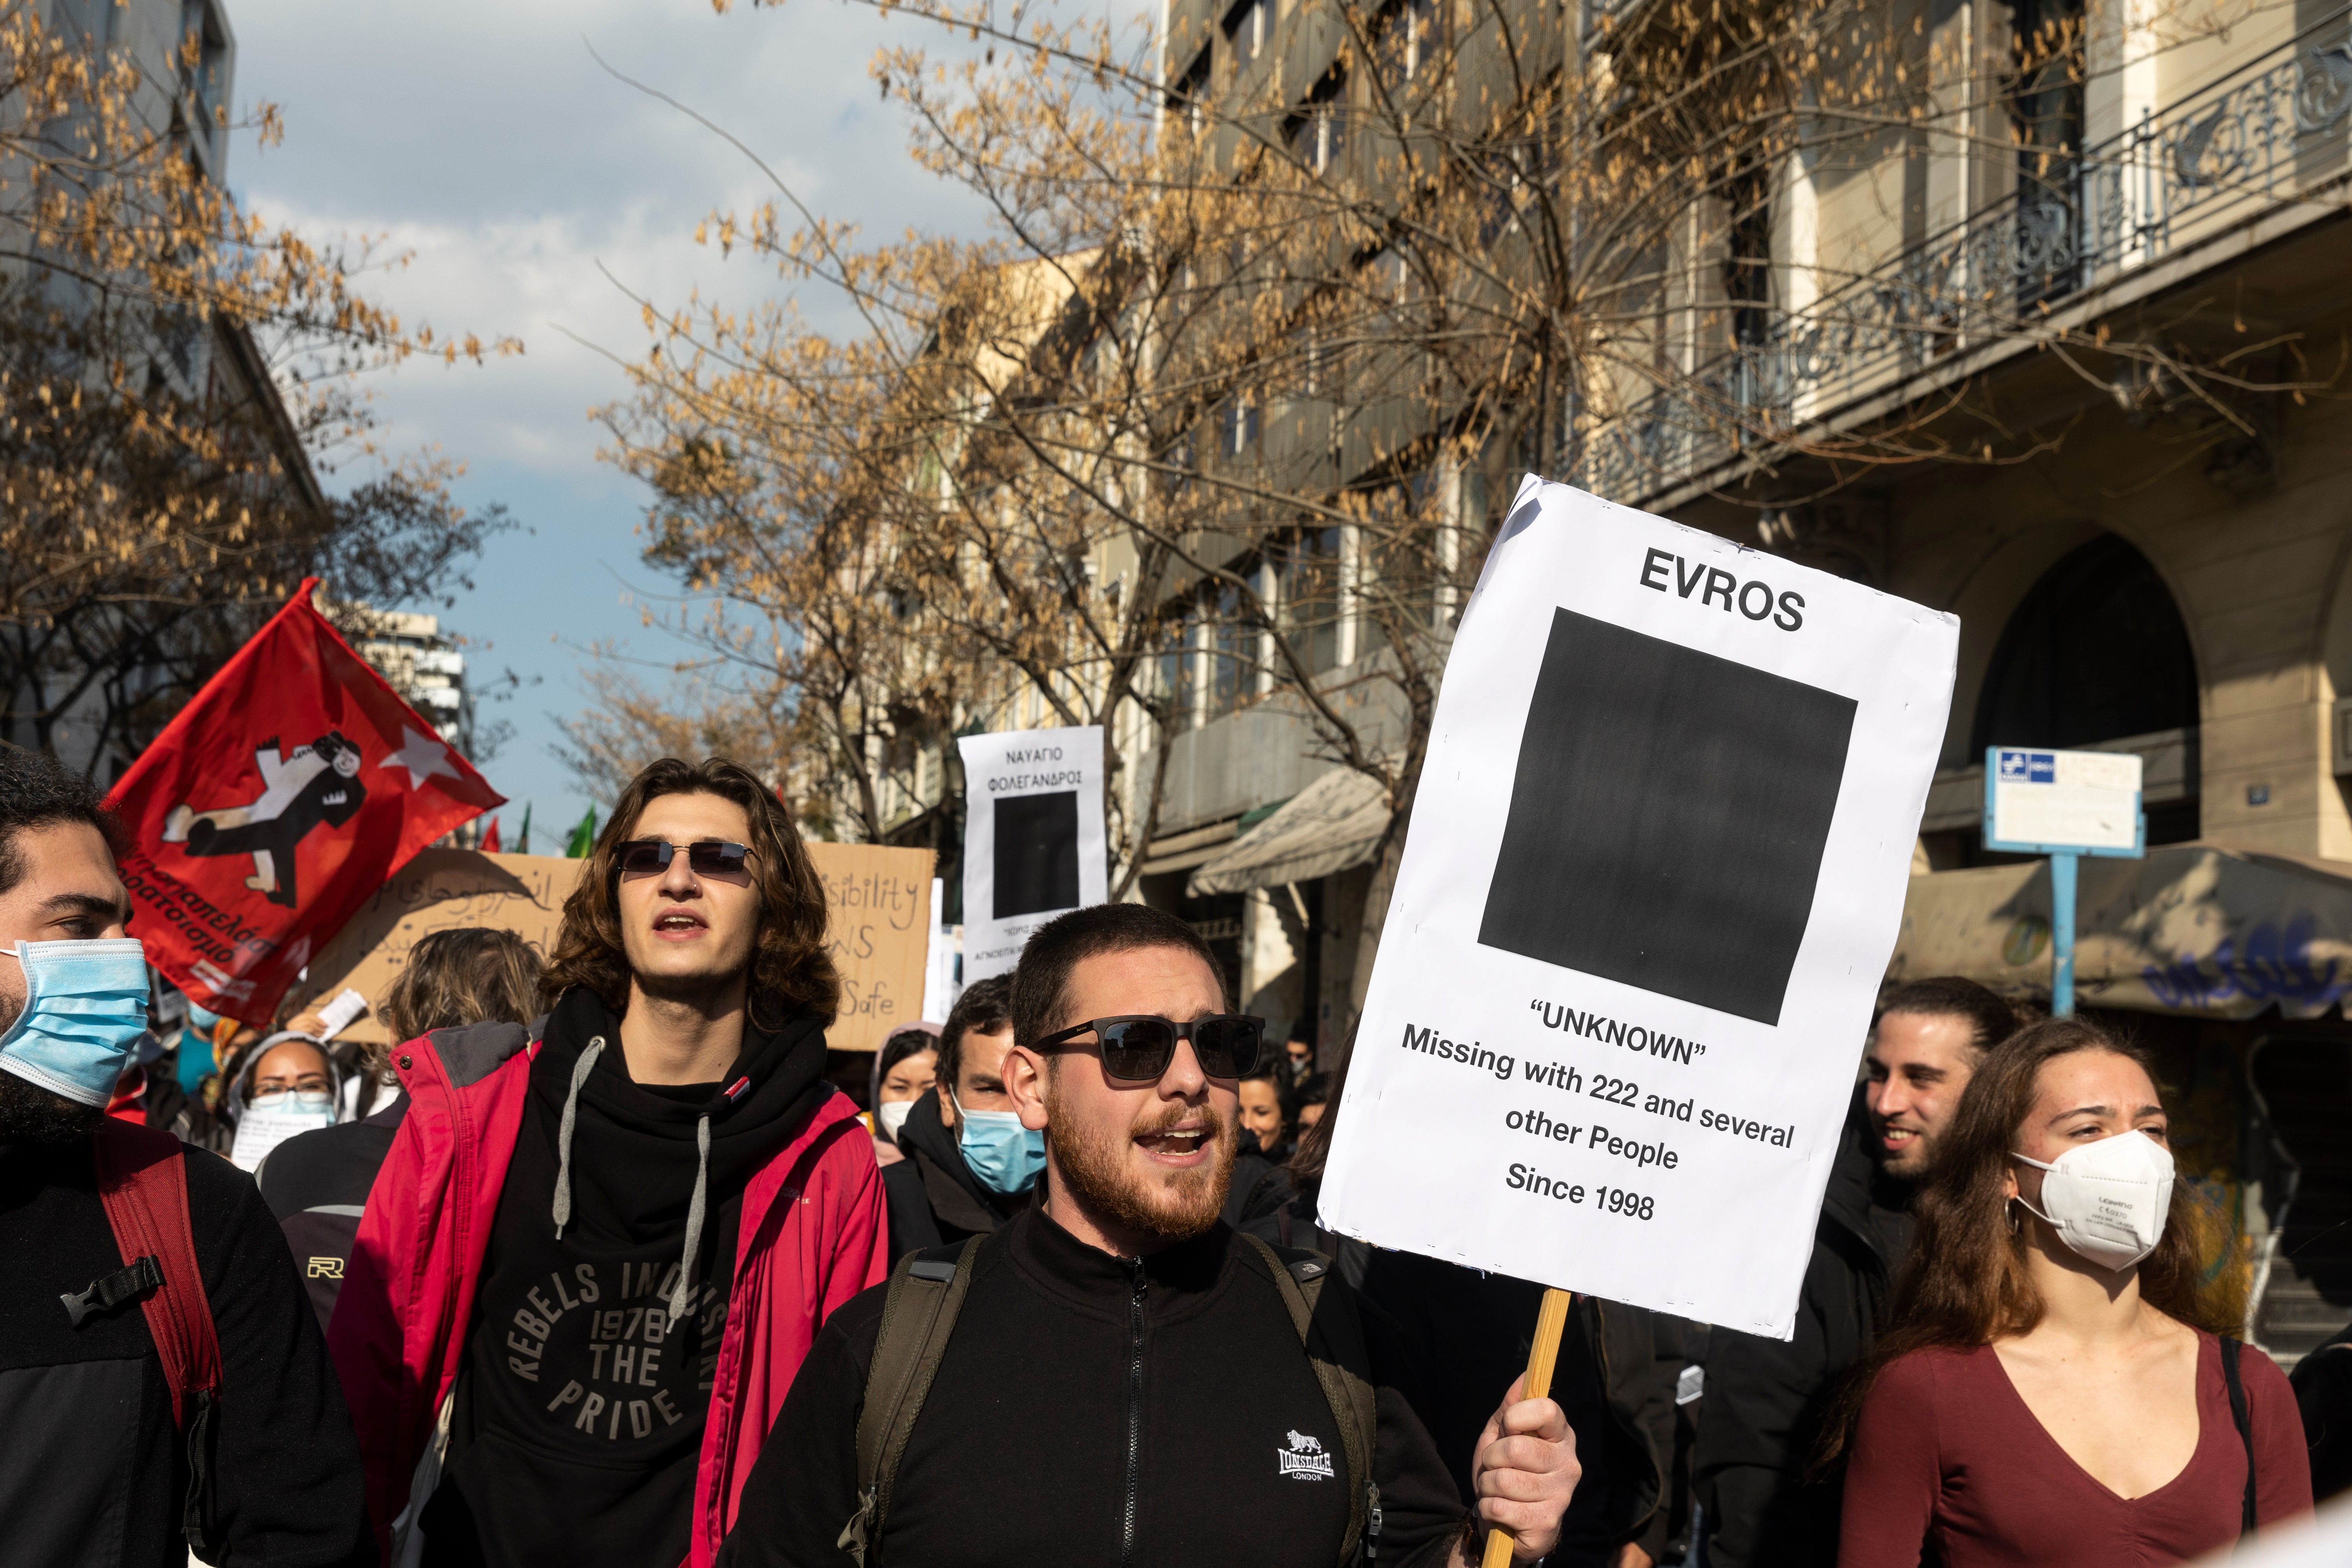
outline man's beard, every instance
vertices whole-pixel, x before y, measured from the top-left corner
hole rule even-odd
[[[103,1108],[86,1105],[63,1097],[5,1070],[0,1070],[0,1146],[51,1149],[88,1139],[104,1114]]]
[[[1129,1230],[1175,1242],[1206,1232],[1220,1218],[1228,1192],[1237,1147],[1232,1125],[1211,1110],[1201,1108],[1209,1126],[1202,1141],[1211,1159],[1192,1169],[1169,1172],[1164,1182],[1139,1179],[1125,1161],[1134,1140],[1170,1131],[1196,1110],[1177,1104],[1147,1125],[1098,1135],[1078,1131],[1052,1117],[1049,1103],[1046,1140],[1058,1176],[1079,1201]]]

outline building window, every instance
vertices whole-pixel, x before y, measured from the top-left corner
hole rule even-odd
[[[2002,632],[1976,710],[1974,756],[1991,745],[2069,747],[2194,726],[2200,722],[2199,682],[2194,653],[2180,614],[2164,582],[2147,560],[2121,538],[2109,534],[2075,551],[2049,570],[2021,600]]]
[[[1257,60],[1271,38],[1274,24],[1270,0],[1246,0],[1228,14],[1224,30],[1237,62],[1245,65]]]
[[[1434,62],[1437,45],[1438,7],[1435,0],[1402,0],[1388,13],[1376,47],[1384,79],[1393,84],[1412,81]]]
[[[1342,530],[1333,526],[1300,530],[1276,563],[1282,627],[1309,674],[1318,674],[1336,667],[1339,662]]]
[[[1191,727],[1195,693],[1193,629],[1189,621],[1180,620],[1169,623],[1163,630],[1157,662],[1156,693],[1165,705],[1168,724],[1178,731]]]
[[[208,142],[222,122],[227,86],[228,53],[226,33],[208,0],[188,0],[183,9],[184,51],[177,62],[184,85],[192,96],[201,115]]]
[[[1220,447],[1223,456],[1234,458],[1244,457],[1256,448],[1261,432],[1261,413],[1254,404],[1237,399],[1223,404],[1220,412]]]
[[[1318,176],[1328,175],[1339,162],[1346,146],[1345,81],[1343,69],[1335,64],[1286,123],[1293,154],[1300,164]]]
[[[1197,137],[1206,125],[1206,98],[1209,85],[1212,58],[1211,49],[1204,46],[1186,70],[1172,83],[1164,104],[1171,115],[1180,115],[1192,133]]]
[[[1241,590],[1230,584],[1212,587],[1204,594],[1203,610],[1211,658],[1208,695],[1211,716],[1232,712],[1244,706],[1255,689],[1255,660],[1250,657],[1255,637],[1243,623]]]

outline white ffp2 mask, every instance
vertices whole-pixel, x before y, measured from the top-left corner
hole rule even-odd
[[[2132,1267],[2149,1256],[2160,1240],[2171,1202],[2176,1165],[2170,1152],[2142,1131],[2134,1131],[2068,1150],[2055,1163],[2046,1163],[2015,1152],[2013,1157],[2047,1173],[2042,1186],[2042,1208],[2024,1205],[2053,1226],[2065,1246],[2088,1260],[2115,1271]]]

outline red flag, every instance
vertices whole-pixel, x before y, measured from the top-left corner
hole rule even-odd
[[[310,605],[313,578],[185,706],[116,784],[109,798],[131,843],[121,864],[150,962],[208,1009],[258,1026],[268,1025],[285,991],[313,955],[414,853],[504,799],[363,661]]]
[[[501,853],[499,822],[494,816],[482,837],[478,847],[482,853]]]

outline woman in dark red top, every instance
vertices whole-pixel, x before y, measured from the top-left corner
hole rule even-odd
[[[2231,1415],[2219,1331],[2233,1325],[2206,1288],[2207,1264],[2227,1236],[2192,1196],[2176,1204],[2164,1111],[2144,1056],[2088,1023],[2056,1018],[2013,1036],[1978,1066],[1916,1205],[1917,1229],[1889,1328],[1832,1432],[1846,1455],[1840,1568],[1916,1568],[1930,1542],[1941,1568],[2146,1566],[2187,1562],[2233,1543],[2242,1531],[2252,1443],[2254,1516],[2264,1526],[2312,1508],[2301,1421],[2287,1381],[2263,1354],[2244,1350],[2240,1363],[2250,1423],[2242,1438]]]

